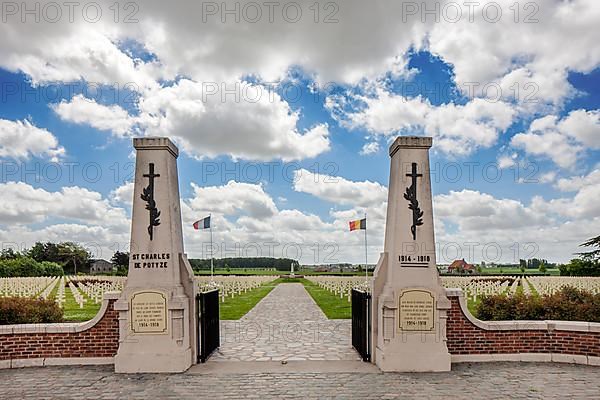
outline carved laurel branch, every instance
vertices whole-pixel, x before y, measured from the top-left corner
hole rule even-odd
[[[152,198],[150,185],[149,187],[143,188],[143,192],[140,196],[142,200],[146,201],[147,203],[145,208],[150,211],[150,227],[160,225],[160,211],[157,209],[155,200]]]
[[[418,201],[416,198],[416,193],[412,190],[412,186],[406,189],[406,193],[404,194],[404,198],[410,202],[408,208],[413,211],[413,226],[419,226],[423,224],[422,217],[424,213],[420,210]]]

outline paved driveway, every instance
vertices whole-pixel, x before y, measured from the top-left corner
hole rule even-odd
[[[351,320],[329,320],[300,283],[284,283],[278,285],[248,313],[238,321],[221,321],[221,347],[209,360],[209,362],[230,361],[276,361],[287,360],[292,361],[311,360],[315,361],[334,360],[360,360],[359,354],[351,347]]]

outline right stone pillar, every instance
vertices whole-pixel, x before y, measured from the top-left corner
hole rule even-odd
[[[451,358],[446,345],[446,319],[450,304],[440,279],[436,264],[435,244],[429,159],[429,151],[433,138],[400,136],[396,139],[389,149],[391,163],[384,248],[375,270],[372,291],[372,318],[373,360],[382,371],[414,372],[423,371],[449,371],[451,367]]]

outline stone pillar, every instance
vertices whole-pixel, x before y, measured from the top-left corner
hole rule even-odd
[[[129,270],[127,283],[114,308],[119,311],[120,335],[119,349],[115,358],[115,371],[125,373],[152,372],[184,372],[194,363],[196,350],[195,289],[193,271],[184,253],[177,166],[178,148],[167,138],[134,138],[133,144],[137,152],[133,199]]]
[[[446,315],[451,306],[439,277],[436,262],[429,161],[429,149],[433,143],[431,137],[398,137],[390,148],[391,165],[384,248],[375,271],[372,292],[373,359],[382,371],[450,371],[450,356],[446,344]]]

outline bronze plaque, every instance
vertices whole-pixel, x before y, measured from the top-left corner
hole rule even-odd
[[[130,299],[130,323],[132,332],[138,334],[167,334],[167,298],[165,293],[157,291],[141,291],[133,294]]]
[[[429,291],[421,289],[410,289],[402,292],[399,298],[399,322],[398,329],[401,331],[433,331],[435,324],[435,309],[436,303],[434,294]]]

